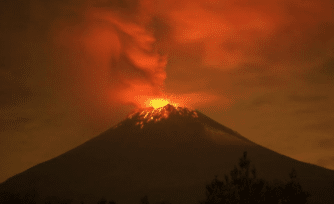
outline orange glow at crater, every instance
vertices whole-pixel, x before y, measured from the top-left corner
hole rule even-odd
[[[164,106],[170,103],[169,102],[169,101],[165,99],[152,99],[154,100],[150,100],[149,105],[156,109]]]
[[[173,105],[175,107],[181,106],[180,105],[179,103],[175,103],[168,99],[162,98],[155,98],[153,99],[148,99],[145,104],[147,108],[148,107],[154,107],[152,108],[156,109],[166,106],[168,104]]]
[[[168,104],[174,106],[175,108],[180,107],[186,107],[190,108],[192,107],[188,107],[186,98],[179,97],[175,97],[171,95],[162,94],[159,96],[146,96],[142,95],[138,97],[138,103],[140,103],[140,107],[143,108],[151,108],[158,109],[167,105]]]
[[[152,108],[157,109],[163,107],[168,104],[169,104],[175,107],[176,108],[183,105],[181,105],[181,102],[176,103],[174,99],[173,101],[172,99],[168,97],[169,98],[162,97],[164,98],[150,98],[146,99],[145,104],[146,107],[154,107]]]

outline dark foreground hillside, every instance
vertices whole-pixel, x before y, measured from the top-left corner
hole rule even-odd
[[[215,177],[210,183],[206,185],[205,198],[197,203],[202,204],[218,204],[216,203],[225,204],[229,203],[240,204],[250,204],[254,203],[263,204],[304,204],[309,203],[308,199],[312,195],[308,192],[303,190],[302,186],[301,186],[297,177],[297,173],[294,168],[290,173],[288,181],[277,180],[273,181],[267,181],[263,179],[257,178],[256,167],[251,167],[251,163],[247,156],[247,152],[244,152],[243,156],[239,160],[239,164],[235,166],[233,170],[231,170],[229,175],[225,175],[223,180],[218,179],[217,174]],[[44,202],[39,200],[38,199],[38,194],[35,190],[25,194],[15,194],[5,191],[0,193],[0,203],[7,204],[31,204],[42,203],[49,204],[53,203],[70,204],[76,202],[72,199],[68,199],[60,198],[55,196],[47,197]],[[105,198],[101,198],[96,204],[117,204],[113,199],[109,201]],[[149,204],[148,196],[146,195],[139,200],[143,204]],[[155,204],[166,204],[169,202],[163,201],[159,202]],[[82,201],[79,203],[83,204],[85,202]],[[334,180],[333,182],[333,189],[334,187]]]
[[[257,170],[256,177],[270,181],[279,180],[286,183],[290,180],[289,175],[292,169],[296,169],[298,180],[304,191],[310,192],[309,203],[315,203],[334,204],[334,198],[333,182],[334,178],[334,171],[295,160],[262,147],[248,140],[232,130],[214,121],[198,111],[181,110],[168,106],[157,115],[144,110],[126,119],[119,124],[87,142],[55,158],[35,166],[9,179],[0,185],[0,192],[5,191],[22,195],[28,192],[35,192],[38,196],[37,200],[43,203],[46,199],[53,200],[60,198],[67,203],[71,199],[75,203],[95,203],[102,198],[112,199],[121,204],[128,204],[137,203],[144,195],[148,196],[150,203],[165,201],[174,204],[192,204],[205,200],[206,196],[205,186],[213,179],[215,175],[219,175],[218,179],[224,180],[223,175],[229,174],[245,150]],[[161,119],[162,115],[167,117]]]

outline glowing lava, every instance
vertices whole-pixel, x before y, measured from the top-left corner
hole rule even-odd
[[[140,109],[128,115],[128,119],[132,119],[136,121],[135,125],[139,125],[142,129],[145,123],[146,124],[150,122],[157,122],[167,118],[171,115],[176,115],[195,118],[198,118],[197,112],[193,110],[189,110],[188,108],[182,107],[177,107],[168,103],[167,105],[161,107],[155,108],[154,107],[156,106],[147,107],[149,108]],[[160,103],[157,104],[160,105]]]
[[[177,103],[175,103],[170,100],[171,99],[161,98],[151,98],[146,100],[145,105],[147,107],[153,107],[154,109],[158,109],[165,106],[169,104],[175,107],[177,107],[181,104]]]
[[[150,100],[149,105],[156,109],[164,106],[170,103],[168,102],[170,101],[163,99],[152,99],[154,100]]]

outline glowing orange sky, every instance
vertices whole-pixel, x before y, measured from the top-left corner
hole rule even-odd
[[[0,2],[0,47],[5,48],[0,50],[0,155],[6,158],[0,160],[1,181],[36,164],[56,156],[95,136],[121,120],[134,108],[142,106],[151,98],[165,98],[179,104],[199,110],[221,123],[237,131],[254,142],[297,159],[334,169],[334,146],[333,110],[334,15],[332,0],[251,1],[241,0],[226,1],[188,0],[178,1],[124,0],[120,1],[88,0],[84,1],[74,0],[63,2],[34,0],[20,3],[5,1]]]

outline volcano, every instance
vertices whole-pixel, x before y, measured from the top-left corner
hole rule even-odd
[[[141,197],[147,195],[151,203],[165,201],[175,204],[194,204],[205,198],[205,185],[211,182],[215,175],[221,178],[230,172],[238,162],[244,151],[248,153],[251,163],[257,170],[258,177],[270,180],[279,179],[288,181],[290,170],[295,169],[303,189],[311,193],[308,203],[334,203],[334,171],[310,164],[298,161],[270,150],[254,143],[232,130],[222,125],[196,110],[168,105],[157,109],[151,108],[139,109],[129,114],[127,118],[105,132],[73,149],[55,158],[37,165],[8,179],[0,185],[0,191],[6,191],[19,193],[32,191],[37,192],[39,201],[52,197],[73,199],[73,203],[95,203],[103,197],[109,200],[114,200],[119,204],[129,204],[138,203]]]

